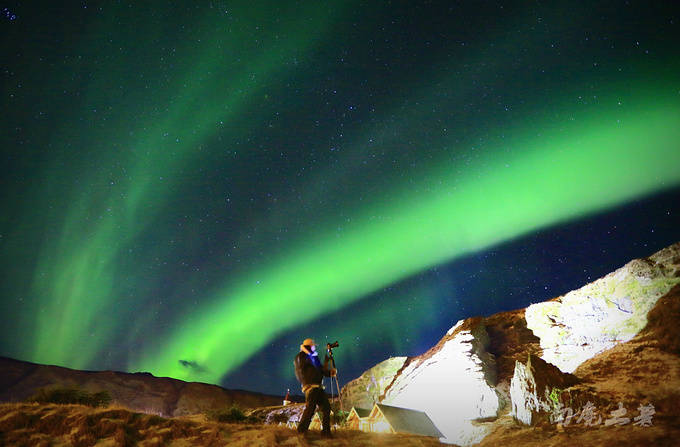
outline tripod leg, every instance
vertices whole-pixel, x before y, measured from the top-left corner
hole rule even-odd
[[[339,385],[339,383],[337,375],[337,370],[336,372],[335,379],[337,388],[338,390],[338,398],[340,406],[340,411],[343,411],[343,409],[341,397],[341,393]],[[332,381],[331,382],[332,384]]]

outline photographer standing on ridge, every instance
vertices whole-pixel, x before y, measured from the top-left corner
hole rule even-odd
[[[300,421],[297,428],[298,432],[303,433],[307,432],[309,426],[317,405],[318,405],[322,412],[322,433],[324,436],[331,437],[330,426],[330,403],[322,385],[323,376],[331,377],[336,374],[335,368],[328,368],[329,357],[326,355],[323,367],[316,351],[316,345],[313,339],[308,338],[303,341],[299,352],[294,361],[296,377],[301,384],[303,393],[305,393],[306,405]]]

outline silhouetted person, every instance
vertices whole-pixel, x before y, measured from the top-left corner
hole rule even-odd
[[[330,403],[322,385],[323,376],[330,377],[336,375],[336,369],[327,367],[329,359],[327,355],[322,366],[316,351],[316,345],[313,339],[304,339],[299,352],[294,361],[296,377],[301,384],[302,390],[305,394],[306,404],[303,414],[297,428],[298,432],[303,433],[307,431],[317,406],[322,410],[322,433],[326,436],[331,437],[330,426]]]

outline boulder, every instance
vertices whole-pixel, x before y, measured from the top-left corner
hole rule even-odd
[[[554,366],[546,362],[539,357],[529,354],[526,364],[516,361],[514,374],[510,384],[511,414],[517,420],[527,425],[535,425],[540,419],[540,412],[547,416],[553,416],[563,405],[560,396],[563,390],[577,383],[578,379],[571,374],[564,373]]]

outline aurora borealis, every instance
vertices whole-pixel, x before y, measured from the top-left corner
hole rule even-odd
[[[0,355],[75,368],[137,371],[277,394],[295,386],[291,362],[303,338],[341,342],[336,354],[343,383],[388,356],[418,354],[432,345],[460,318],[515,308],[555,296],[680,239],[678,209],[680,194],[680,65],[677,46],[678,7],[601,1],[596,7],[426,2],[414,9],[413,2],[191,2],[170,7],[160,2],[100,4],[86,2],[70,7],[7,7],[15,18],[3,20],[3,107],[0,245],[2,336]]]

